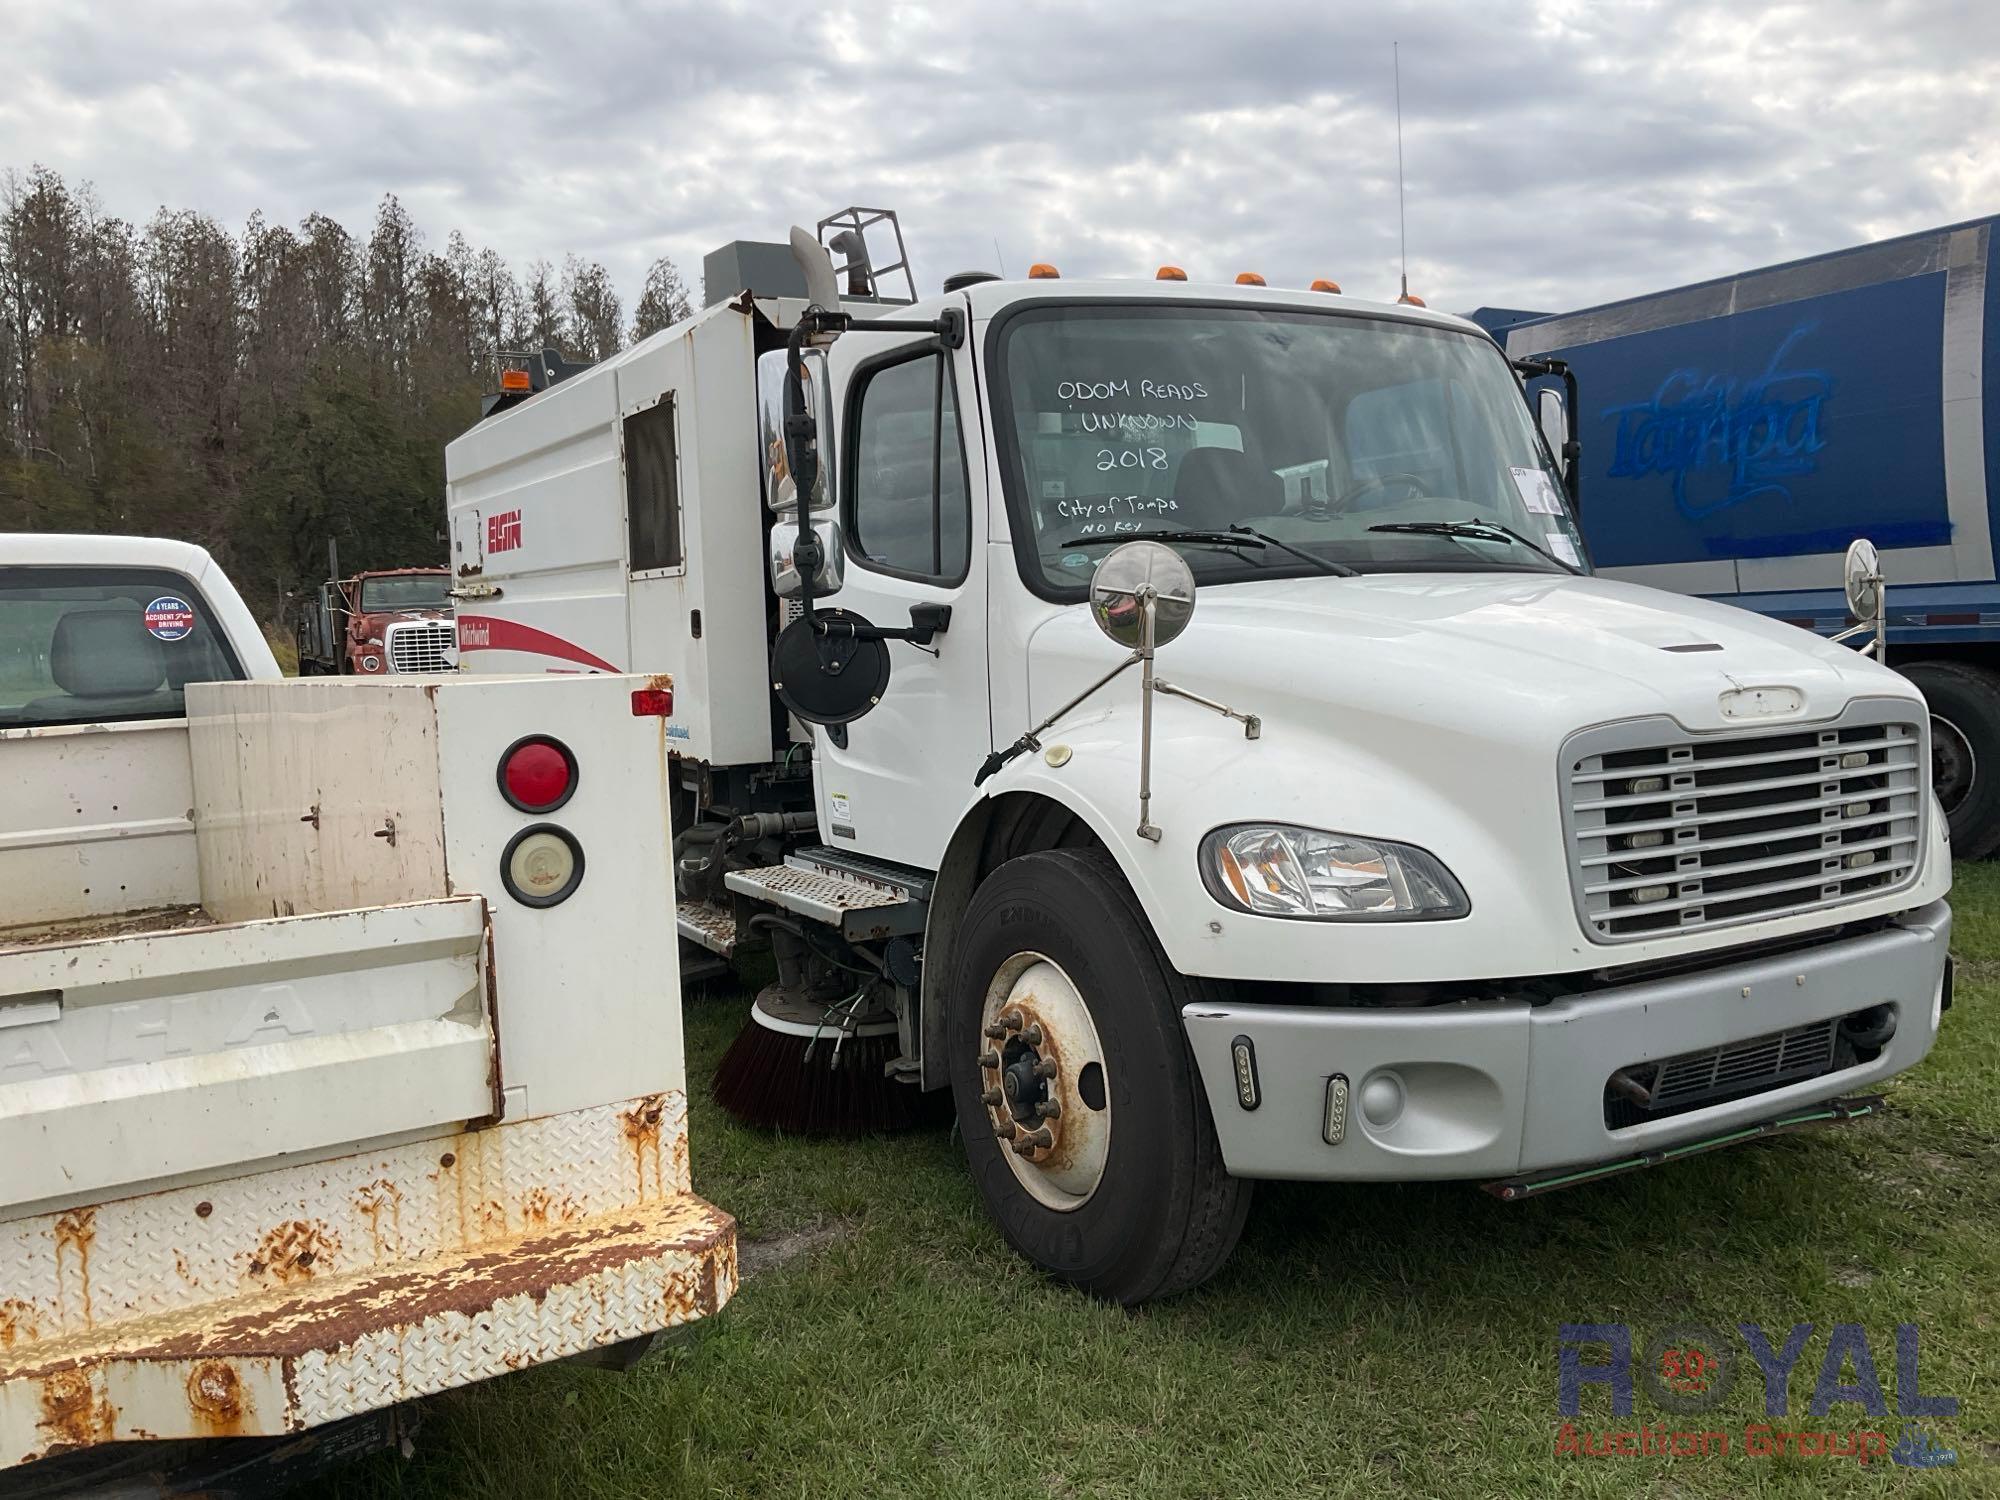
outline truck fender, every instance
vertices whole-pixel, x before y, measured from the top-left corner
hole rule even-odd
[[[972,795],[958,817],[937,872],[926,918],[917,1028],[923,1089],[946,1088],[950,1082],[945,1059],[945,1038],[953,941],[972,895],[986,873],[987,839],[997,813],[1012,799],[1033,799],[1069,815],[1056,821],[1082,825],[1091,840],[1109,852],[1134,890],[1145,889],[1132,865],[1132,839],[1120,833],[1104,806],[1073,783],[1052,776],[1040,757],[1023,757],[1002,770]],[[1051,845],[1031,840],[1023,847],[1008,851],[1011,856]],[[1128,767],[1124,778],[1132,797],[1136,798],[1136,779]],[[1136,800],[1129,812],[1136,823]]]

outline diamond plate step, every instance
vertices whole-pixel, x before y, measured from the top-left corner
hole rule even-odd
[[[682,901],[677,906],[677,927],[680,936],[725,959],[733,955],[736,945],[736,921],[733,911],[720,904]]]
[[[725,882],[729,889],[840,930],[850,942],[874,941],[923,931],[927,905],[906,889],[847,877],[796,857],[782,865],[727,872]]]

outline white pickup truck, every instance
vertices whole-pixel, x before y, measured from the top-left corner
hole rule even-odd
[[[690,1193],[678,980],[654,939],[670,903],[665,678],[283,680],[239,595],[200,548],[140,539],[0,536],[0,1137],[0,1468],[40,1461],[118,1467],[135,1444],[285,1436],[293,1441],[422,1395],[547,1360],[623,1346],[720,1308],[735,1286],[734,1223]]]
[[[1771,1130],[1867,1112],[1869,1087],[1923,1059],[1949,1003],[1949,845],[1932,793],[1926,706],[1909,681],[1858,654],[1746,612],[1591,576],[1562,470],[1503,354],[1476,325],[1422,308],[1243,283],[1065,281],[1048,265],[1013,283],[971,272],[901,306],[856,243],[892,216],[855,209],[820,226],[849,259],[841,282],[813,236],[716,252],[752,284],[597,366],[500,403],[446,453],[461,643],[470,670],[672,670],[684,688],[668,731],[693,812],[679,865],[682,933],[721,957],[771,943],[780,975],[755,1008],[773,1031],[840,1023],[898,1039],[893,1076],[953,1093],[973,1175],[1007,1239],[1052,1273],[1127,1302],[1192,1285],[1229,1254],[1255,1179],[1473,1179],[1515,1198]]]

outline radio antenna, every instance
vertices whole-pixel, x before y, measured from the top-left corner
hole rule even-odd
[[[1399,241],[1401,264],[1401,299],[1408,301],[1407,240],[1404,200],[1404,177],[1400,81],[1399,42],[1392,42],[1392,66],[1394,74],[1398,185]]]

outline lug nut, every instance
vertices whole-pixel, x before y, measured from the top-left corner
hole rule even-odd
[[[987,1088],[981,1095],[982,1103],[989,1107],[998,1107],[1003,1101],[1002,1092],[997,1088]]]
[[[1053,1134],[1045,1127],[1041,1127],[1025,1134],[1023,1138],[1033,1147],[1047,1147],[1053,1145]]]
[[[1051,1059],[1043,1059],[1036,1063],[1034,1070],[1036,1076],[1043,1079],[1053,1079],[1058,1076],[1060,1070],[1057,1064]]]
[[[997,1138],[1003,1140],[1013,1140],[1017,1134],[1017,1127],[1010,1122],[1004,1122],[994,1127],[994,1132]],[[1016,1150],[1020,1149],[1017,1143]]]
[[[1007,1013],[1001,1017],[1002,1024],[1010,1031],[1020,1030],[1023,1024],[1023,1016],[1017,1011]]]
[[[1017,1154],[1025,1157],[1031,1155],[1035,1148],[1034,1143],[1029,1139],[1025,1137],[1013,1141],[1012,1148]]]
[[[1000,1065],[1000,1057],[997,1051],[989,1049],[981,1054],[978,1060],[981,1069],[997,1069]]]
[[[1044,1119],[1059,1119],[1061,1115],[1061,1108],[1058,1102],[1051,1100],[1038,1103],[1037,1112]]]
[[[1030,1046],[1039,1047],[1044,1039],[1044,1034],[1038,1022],[1027,1026],[1022,1035],[1022,1039]]]
[[[984,1035],[989,1039],[997,1040],[1004,1038],[1007,1034],[1006,1028],[997,1023],[987,1025],[984,1029]]]

